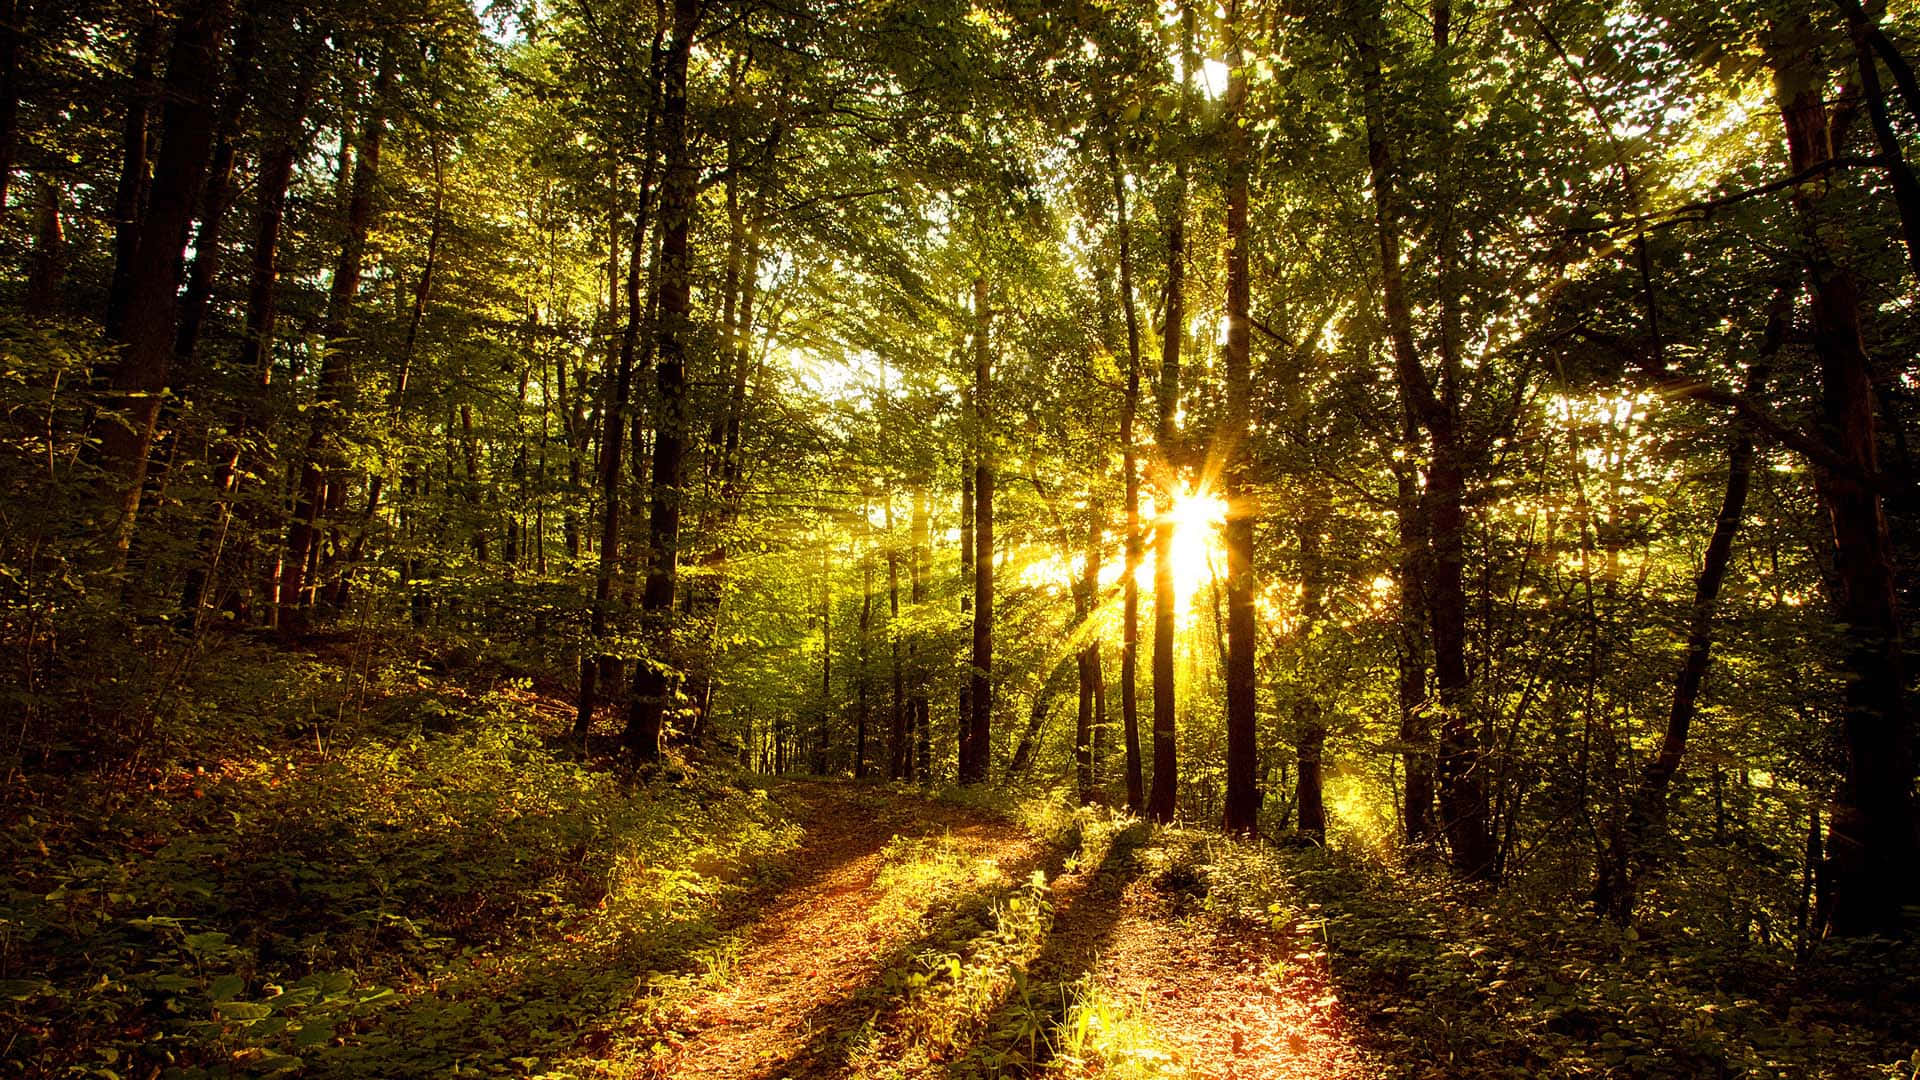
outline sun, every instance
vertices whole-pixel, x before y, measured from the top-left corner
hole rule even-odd
[[[1216,574],[1225,572],[1218,541],[1219,528],[1226,520],[1228,507],[1225,501],[1206,489],[1202,488],[1192,492],[1176,495],[1164,518],[1174,525],[1170,554],[1178,609],[1184,612],[1197,591]]]

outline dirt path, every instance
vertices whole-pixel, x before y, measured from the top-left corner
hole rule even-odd
[[[1081,1057],[1059,1056],[1048,1066],[980,1067],[981,1055],[947,1064],[847,1065],[846,1049],[858,1037],[900,1051],[910,1034],[885,1030],[899,1005],[888,968],[901,966],[927,925],[953,916],[882,873],[893,837],[947,837],[967,858],[989,860],[1015,881],[1037,866],[1059,871],[1056,855],[1018,827],[983,813],[833,783],[788,783],[775,790],[807,831],[785,883],[756,910],[742,931],[743,948],[722,986],[690,1006],[673,1026],[680,1034],[649,1075],[677,1080],[791,1080],[851,1076],[958,1076],[1042,1073],[1052,1077],[1157,1076],[1212,1080],[1362,1080],[1365,1062],[1347,1040],[1320,960],[1281,935],[1250,928],[1226,932],[1201,919],[1181,919],[1139,871],[1127,848],[1117,846],[1103,863],[1053,874],[1053,925],[1026,969],[1028,984],[1059,990],[1072,984],[1090,988],[1128,1018],[1126,1045]],[[1057,1052],[1068,1042],[1058,1025],[1068,1017],[1055,1010],[1046,1040]],[[884,1053],[880,1058],[903,1063],[906,1054]]]
[[[1034,858],[1039,846],[1020,828],[985,814],[928,802],[891,799],[842,784],[798,782],[782,786],[781,794],[807,831],[788,882],[747,930],[745,948],[722,989],[697,1004],[679,1026],[686,1034],[661,1065],[660,1077],[763,1080],[812,1074],[793,1070],[822,1033],[860,1018],[844,1016],[855,994],[882,977],[885,963],[913,930],[914,897],[889,897],[878,884],[885,847],[894,836],[949,835],[971,855],[990,857],[1010,865]]]

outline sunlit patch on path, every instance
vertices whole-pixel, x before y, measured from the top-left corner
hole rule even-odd
[[[807,832],[788,887],[743,932],[744,946],[723,987],[690,1007],[678,1026],[680,1033],[654,1067],[653,1076],[756,1080],[834,1074],[807,1069],[801,1061],[820,1035],[849,1021],[844,1013],[855,994],[882,978],[884,965],[915,928],[926,898],[903,894],[910,886],[878,884],[887,842],[896,834],[948,834],[969,854],[1015,859],[1031,856],[1034,842],[1017,827],[974,812],[915,802],[909,818],[888,812],[878,800],[843,785],[797,784],[790,791]]]
[[[1106,1051],[1091,1062],[1066,1064],[1055,1070],[1057,1076],[1159,1076],[1214,1080],[1360,1080],[1373,1075],[1348,1037],[1322,954],[1307,940],[1251,927],[1230,933],[1200,919],[1180,919],[1170,912],[1146,880],[1136,880],[1127,888],[1120,917],[1086,988],[1095,1015],[1081,1019],[1084,1039]],[[1083,1031],[1105,1023],[1118,1031]]]

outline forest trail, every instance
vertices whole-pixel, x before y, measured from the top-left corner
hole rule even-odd
[[[801,1080],[805,1078],[1036,1075],[1057,1077],[1148,1076],[1216,1080],[1363,1077],[1360,1054],[1346,1040],[1320,957],[1291,953],[1283,935],[1251,928],[1230,931],[1200,917],[1185,917],[1142,871],[1135,843],[1116,843],[1098,865],[1080,866],[1022,828],[992,814],[842,783],[782,782],[774,792],[807,831],[781,886],[748,916],[738,935],[744,946],[718,989],[685,1007],[669,1052],[657,1058],[650,1076],[710,1080]],[[1041,1005],[1041,1029],[1008,1023],[1012,993],[985,1004],[973,1021],[944,1021],[958,1036],[930,1053],[924,1045],[928,1030],[947,1030],[908,989],[902,972],[924,946],[953,940],[935,928],[969,927],[1012,894],[1005,889],[984,904],[977,892],[956,896],[887,870],[914,844],[941,844],[948,858],[1013,883],[1044,873],[1052,914],[1026,961],[1020,983]],[[1094,1019],[1066,1008],[1070,987],[1103,1001]],[[996,1056],[991,1044],[1007,1042],[1010,1028],[1038,1052]],[[1068,1024],[1081,1032],[1080,1056],[1064,1052]]]

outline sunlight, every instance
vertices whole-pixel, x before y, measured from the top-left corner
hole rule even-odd
[[[1218,530],[1226,519],[1227,503],[1215,494],[1204,489],[1176,496],[1166,517],[1174,525],[1171,552],[1177,609],[1184,618],[1194,594],[1216,573],[1225,574],[1224,555],[1218,542]],[[1151,589],[1151,566],[1147,565],[1143,588]]]

